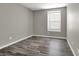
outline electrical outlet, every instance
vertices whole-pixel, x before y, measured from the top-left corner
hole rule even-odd
[[[12,37],[9,37],[9,39],[12,39]]]

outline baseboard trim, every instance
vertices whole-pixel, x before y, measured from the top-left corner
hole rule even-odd
[[[30,38],[34,36],[47,37],[55,38],[66,39],[66,37],[60,37],[52,36],[40,35],[32,35],[25,37],[18,40],[5,45],[1,47],[0,48],[1,49],[2,49],[9,46],[19,42],[26,39]],[[69,46],[74,56],[77,56],[72,47],[69,41],[67,40]]]
[[[26,39],[30,38],[34,35],[30,35],[30,36],[25,37],[18,40],[5,45],[1,47],[0,48],[1,49],[2,49],[9,46],[19,42]]]
[[[57,38],[60,39],[66,39],[66,37],[61,37],[53,36],[41,35],[32,35],[34,36],[45,37]]]
[[[66,39],[66,37],[60,37],[52,36],[40,35],[32,35],[25,37],[18,40],[5,45],[0,47],[0,49],[2,49],[9,46],[19,42],[26,39],[30,38],[34,36],[46,37],[57,38],[62,39]]]
[[[74,56],[77,56],[72,47],[69,41],[67,40],[69,46]]]

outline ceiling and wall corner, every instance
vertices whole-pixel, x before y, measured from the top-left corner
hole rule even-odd
[[[34,11],[35,10],[48,9],[55,8],[64,7],[68,5],[67,3],[21,3],[19,4],[30,9]]]
[[[19,5],[21,5],[32,10],[33,12],[33,20],[34,18],[33,23],[34,28],[33,26],[34,30],[33,28],[34,31],[34,34],[39,33],[36,35],[48,35],[55,36],[66,37],[66,29],[65,31],[66,27],[66,8],[67,4],[65,3],[22,3]],[[58,32],[59,33],[55,32],[48,32],[47,29],[47,11],[49,11],[50,10],[61,10],[62,12],[62,18],[61,16],[62,20],[62,31],[60,33]],[[44,11],[41,11],[42,10]],[[64,29],[63,30],[63,28],[64,28]],[[38,31],[37,32],[37,30],[38,30]],[[49,33],[50,33],[50,34],[49,35]]]

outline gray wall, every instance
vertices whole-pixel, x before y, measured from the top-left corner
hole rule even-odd
[[[62,8],[50,9],[51,10],[61,10],[61,32],[48,32],[47,29],[47,11],[50,11],[48,10],[42,10],[34,11],[34,34],[39,35],[46,35],[50,36],[48,35],[52,36],[65,37],[66,37],[66,7],[64,7]]]
[[[72,48],[74,53],[79,56],[79,52],[77,51],[79,48],[79,26],[78,28],[79,24],[79,4],[69,4],[67,8],[67,24],[68,22],[67,27],[67,39],[70,44]]]
[[[26,37],[33,34],[33,16],[32,11],[17,4],[0,4],[0,47],[7,44],[18,40],[18,39]],[[14,39],[9,39],[10,36],[14,37],[12,38]]]

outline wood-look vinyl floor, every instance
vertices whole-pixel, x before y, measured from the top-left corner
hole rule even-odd
[[[39,37],[33,37],[28,39],[27,39],[15,44],[0,50],[0,56],[73,56],[73,55],[70,49],[66,40],[62,39],[55,39],[51,38]]]

